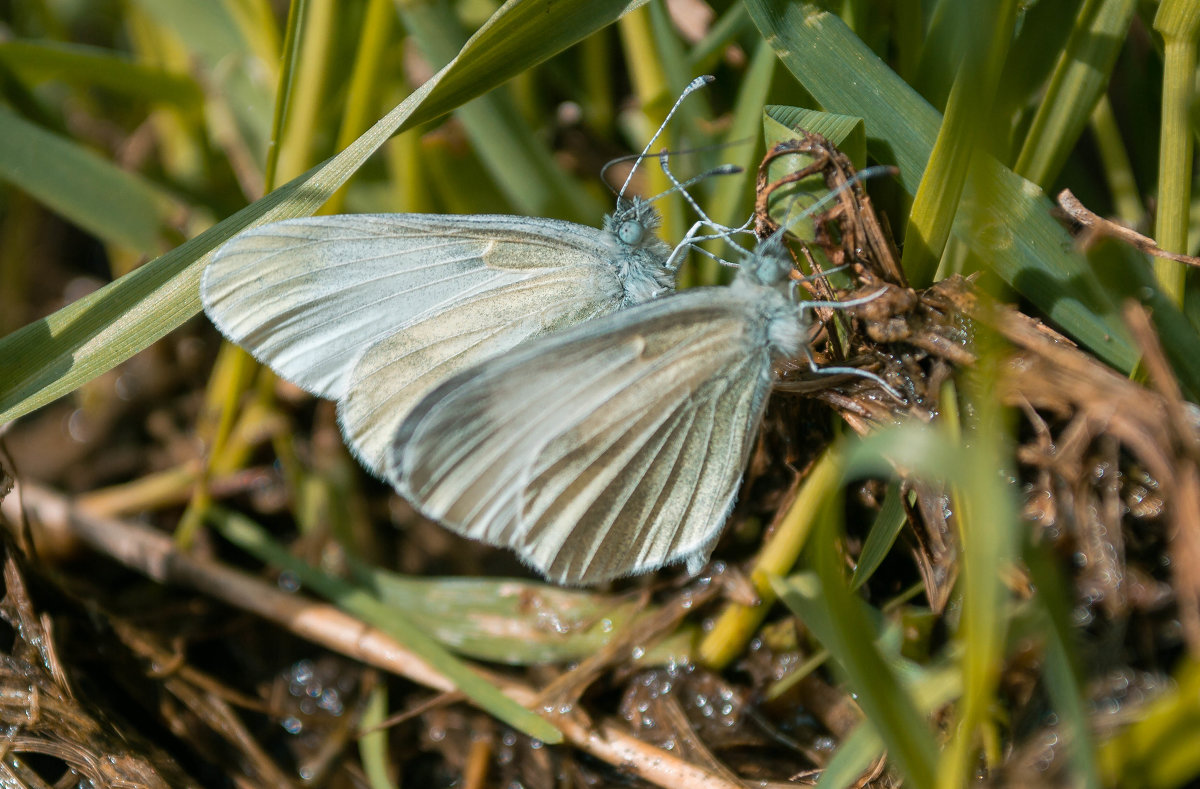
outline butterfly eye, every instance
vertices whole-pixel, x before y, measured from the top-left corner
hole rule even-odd
[[[623,244],[632,246],[640,243],[644,236],[645,232],[645,227],[640,221],[633,219],[622,221],[618,227],[616,233],[617,237]]]
[[[768,285],[775,285],[784,279],[785,273],[782,268],[782,263],[771,255],[760,255],[757,260],[757,265],[753,270],[754,275],[761,284]]]

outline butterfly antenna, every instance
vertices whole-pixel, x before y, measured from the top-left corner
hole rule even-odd
[[[687,191],[687,188],[710,177],[737,174],[744,172],[743,168],[732,164],[725,164],[716,167],[694,176],[683,182],[678,181],[672,172],[664,165],[664,172],[672,183],[672,187],[658,194],[646,199],[645,202],[653,202],[677,191],[682,193],[694,210],[710,224],[716,227],[723,227],[717,223],[711,221]],[[660,160],[666,154],[659,154]]]
[[[844,264],[823,270],[819,273],[803,276],[798,279],[793,281],[800,284],[816,281],[815,280],[827,277],[832,274],[847,270],[851,267],[850,264]]]
[[[724,238],[749,229],[750,221],[736,229],[717,222],[710,217],[688,191],[689,187],[712,176],[730,175],[744,172],[740,166],[727,164],[716,167],[695,176],[683,182],[679,181],[667,164],[668,153],[664,151],[659,157],[663,172],[673,184],[671,188],[647,199],[646,202],[653,202],[675,192],[680,193],[700,218],[699,224],[710,227],[718,233],[714,238]]]
[[[813,357],[810,349],[805,343],[803,350],[808,366],[813,373],[823,375],[851,375],[868,379],[876,383],[885,391],[901,403],[905,402],[903,396],[880,376],[872,372],[849,366],[829,366],[823,367],[819,366]]]
[[[744,172],[743,168],[732,164],[721,165],[691,178],[681,183],[670,169],[668,162],[669,152],[665,150],[659,154],[660,167],[674,187],[646,200],[652,202],[674,192],[679,192],[701,219],[701,223],[710,227],[722,234],[715,237],[728,240],[728,236],[747,230],[752,223],[752,219],[738,228],[733,228],[714,221],[686,189],[691,186],[712,176],[738,174]]]
[[[693,197],[687,190],[687,186],[691,185],[697,181],[694,177],[686,184],[681,183],[671,170],[668,163],[669,159],[669,150],[665,149],[659,155],[659,161],[662,171],[673,185],[672,189],[655,196],[650,201],[656,200],[674,191],[678,191],[702,220],[712,226],[717,226]],[[701,176],[721,174],[734,174],[742,172],[742,168],[731,165],[725,165],[724,168],[716,168]]]
[[[714,81],[715,77],[708,75],[702,75],[692,80],[684,89],[668,113],[660,126],[646,145],[634,166],[630,171],[618,194],[618,205],[622,199],[631,182],[637,166],[647,156],[649,151],[664,131],[667,124],[686,98],[695,91]]]
[[[870,302],[882,296],[887,292],[887,288],[883,288],[871,294],[854,299],[843,301],[807,301],[803,302],[799,305],[801,310],[825,308],[837,309],[860,306]]]
[[[899,401],[904,402],[903,397],[880,376],[871,372],[852,367],[842,366],[834,366],[820,367],[812,356],[807,344],[803,344],[803,351],[810,368],[814,373],[830,375],[839,374],[850,374],[869,379],[879,384],[882,388]],[[799,304],[799,308],[802,314],[806,310],[821,308],[842,309],[863,305],[878,298],[888,292],[886,287],[866,296],[844,301],[806,301]]]
[[[725,150],[740,145],[754,143],[751,137],[746,139],[714,143],[693,147],[675,149],[671,150],[671,155],[677,156],[698,154]],[[604,177],[610,168],[620,163],[629,162],[639,163],[648,158],[658,158],[661,154],[646,154],[626,154],[609,160],[601,167],[600,174],[601,178],[616,196],[617,190]]]
[[[740,227],[730,227],[717,222],[710,217],[687,190],[688,187],[711,176],[741,173],[744,169],[732,164],[720,165],[681,183],[670,168],[668,163],[669,153],[666,149],[659,154],[660,165],[665,175],[673,184],[672,188],[650,198],[646,202],[652,202],[674,192],[679,192],[700,218],[689,230],[682,240],[672,251],[665,264],[668,269],[673,270],[674,262],[679,253],[688,248],[696,249],[724,266],[734,267],[734,264],[707,251],[700,248],[698,244],[711,240],[721,240],[743,253],[748,254],[747,250],[732,240],[737,233],[748,232],[753,223],[753,215]],[[708,227],[717,232],[709,235],[697,235],[701,227]]]
[[[741,145],[753,144],[754,139],[749,137],[743,139],[713,143],[692,147],[673,149],[671,153],[678,156],[700,154],[726,150]],[[626,154],[609,160],[603,167],[607,168],[619,163],[633,161],[641,161],[645,159],[658,157],[658,155],[647,152],[640,154]]]
[[[678,244],[674,248],[663,265],[669,270],[674,271],[677,267],[675,263],[676,258],[685,250],[692,249],[709,257],[724,266],[735,267],[736,265],[698,246],[702,242],[712,240],[722,240],[734,247],[745,254],[750,255],[748,251],[731,240],[731,235],[738,232],[748,232],[749,223],[739,228],[724,229],[720,232],[707,235],[699,235],[698,231],[708,225],[702,220],[694,223]]]

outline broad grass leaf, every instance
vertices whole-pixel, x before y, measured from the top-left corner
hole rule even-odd
[[[168,193],[136,174],[123,170],[88,148],[30,122],[5,107],[0,107],[0,179],[13,184],[72,222],[107,242],[117,244],[144,255],[152,254],[164,246],[161,235],[163,228],[181,208]]]

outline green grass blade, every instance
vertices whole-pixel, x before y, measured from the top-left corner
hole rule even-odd
[[[1078,18],[1084,0],[1059,0],[1059,2],[1020,5],[1018,31],[1013,41],[993,106],[997,109],[993,117],[1013,117],[1031,107],[1046,88]],[[1007,128],[1007,133],[1014,133],[1017,129]]]
[[[973,210],[961,212],[953,232],[983,258],[999,276],[1041,308],[1055,322],[1116,368],[1130,370],[1137,356],[1111,299],[1103,292],[1083,257],[1074,251],[1069,235],[1051,216],[1052,205],[1040,190],[991,158],[982,155],[971,170],[963,202]],[[940,115],[869,50],[838,18],[807,3],[791,4],[776,0],[745,0],[753,19],[795,76],[826,110],[863,117],[867,125],[869,149],[878,160],[900,166],[900,183],[914,195],[940,126]],[[979,189],[979,182],[995,186]]]
[[[580,72],[579,95],[578,99],[582,112],[582,119],[600,135],[611,138],[615,125],[616,100],[614,96],[614,49],[611,45],[611,35],[606,32],[601,32],[582,41],[577,54],[578,63],[574,68]]]
[[[1107,96],[1101,94],[1090,119],[1091,135],[1095,142],[1102,172],[1108,186],[1116,219],[1130,227],[1142,226],[1146,213],[1129,153],[1121,134],[1111,102]]]
[[[550,215],[598,224],[605,210],[603,205],[563,172],[546,146],[525,120],[509,92],[501,90],[468,102],[454,112],[466,131],[474,150],[506,198],[518,212],[535,216]],[[401,4],[400,13],[404,25],[423,53],[435,64],[449,62],[459,50],[465,38],[452,8],[445,4]]]
[[[1145,254],[1126,245],[1113,241],[1098,244],[1089,255],[1102,268],[1108,269],[1129,293],[1134,294],[1151,315],[1162,342],[1164,350],[1189,399],[1200,400],[1200,353],[1195,352],[1200,346],[1200,332],[1160,286],[1156,279],[1153,264],[1148,261]]]
[[[654,45],[654,54],[666,78],[668,86],[686,85],[693,76],[685,48],[663,3],[652,3],[647,6],[647,13]],[[674,122],[676,128],[694,128],[705,103],[702,97],[706,91],[679,106]],[[665,96],[662,98],[673,101],[674,96]]]
[[[193,79],[139,63],[120,53],[92,46],[49,41],[14,40],[0,43],[0,61],[23,80],[34,84],[46,81],[57,80],[73,85],[86,85],[105,89],[113,93],[148,102],[168,103],[184,108],[200,108],[204,95]]]
[[[823,768],[819,779],[815,789],[841,789],[845,787],[854,786],[884,750],[884,745],[876,729],[865,721],[855,728],[853,732],[840,743],[835,754]]]
[[[457,688],[478,706],[530,736],[546,742],[561,742],[563,736],[553,725],[506,696],[494,685],[431,638],[396,609],[382,603],[368,592],[309,565],[293,556],[282,546],[272,541],[258,525],[242,515],[213,508],[210,512],[212,525],[229,541],[266,563],[295,574],[304,586],[394,638],[454,682]]]
[[[213,79],[210,94],[224,103],[235,119],[238,132],[258,162],[267,151],[270,129],[270,111],[273,105],[272,86],[267,80],[258,78],[262,70],[238,24],[223,2],[192,2],[188,0],[134,0],[135,4],[160,25],[174,32],[207,68]]]
[[[13,184],[61,215],[100,238],[143,254],[152,254],[162,248],[161,231],[178,207],[167,194],[136,174],[121,169],[85,147],[28,122],[5,107],[0,107],[0,179]]]
[[[1092,112],[1108,85],[1112,69],[1126,36],[1136,5],[1132,0],[1087,0],[1083,5],[1033,120],[1013,169],[1019,174],[1044,187],[1049,187],[1057,176],[1087,123]]]
[[[771,147],[780,142],[796,138],[798,130],[817,133],[825,137],[846,155],[856,170],[866,167],[867,143],[864,121],[859,117],[812,110],[806,108],[777,105],[770,105],[764,108],[763,127],[767,148]]]
[[[1071,619],[1071,593],[1054,556],[1046,544],[1034,544],[1027,539],[1023,555],[1037,594],[1032,600],[1036,613],[1026,630],[1029,637],[1045,639],[1045,686],[1061,722],[1060,730],[1069,733],[1070,761],[1079,783],[1087,789],[1097,789],[1101,785],[1098,775],[1095,748],[1089,720],[1089,707],[1082,670],[1073,645],[1076,637]]]
[[[913,201],[905,233],[901,264],[910,281],[920,288],[930,284],[949,239],[972,161],[982,155],[976,153],[985,148],[994,110],[991,102],[1007,51],[1015,19],[1015,0],[990,0],[975,4],[969,24],[965,18],[958,31],[964,47],[939,130]]]
[[[961,480],[962,459],[953,443],[940,430],[927,425],[911,422],[889,429],[878,431],[861,440],[850,444],[845,461],[845,477],[880,477],[889,478],[894,475],[896,468],[904,468],[909,476],[957,482]]]
[[[331,123],[324,120],[323,109],[327,102],[325,84],[333,66],[331,62],[339,17],[335,0],[301,0],[296,4],[305,16],[298,40],[294,45],[299,53],[288,95],[282,136],[274,138],[274,147],[278,147],[277,180],[291,178],[306,170],[322,157],[316,153],[322,127],[332,127]]]
[[[456,652],[473,658],[512,665],[559,663],[582,658],[595,652],[632,619],[658,609],[645,606],[635,598],[604,595],[579,590],[558,588],[547,584],[510,579],[438,578],[406,577],[354,561],[351,567],[356,581],[372,591],[382,603],[403,612],[419,627]]]
[[[812,466],[796,496],[760,551],[750,572],[750,579],[758,600],[753,603],[729,601],[699,644],[698,657],[704,665],[717,670],[723,669],[741,655],[770,610],[775,594],[771,579],[790,572],[811,537],[821,501],[832,496],[840,482],[838,476],[843,445],[837,445],[826,450]]]
[[[422,108],[422,120],[438,117],[574,44],[589,35],[612,23],[629,11],[644,5],[647,0],[525,0],[520,2],[509,0],[486,24],[469,39],[456,59],[459,67],[447,69],[440,82],[438,90]]]
[[[941,123],[940,114],[891,70],[833,15],[824,13],[807,4],[783,6],[775,0],[746,0],[751,16],[794,76],[826,111],[861,117],[867,122],[869,148],[879,161],[898,165],[900,183],[909,194],[915,193]],[[834,46],[848,47],[847,53],[833,53],[825,49]],[[821,73],[820,68],[831,68],[837,71]]]
[[[392,754],[388,741],[389,729],[386,722],[388,717],[387,705],[388,701],[387,685],[379,681],[371,688],[357,726],[361,734],[358,739],[358,747],[364,775],[370,789],[400,789],[391,779],[395,771],[391,758]]]
[[[957,34],[962,24],[957,14],[967,7],[955,0],[934,0],[928,21],[924,27],[918,59],[912,72],[912,85],[932,106],[939,109],[944,107],[952,85],[955,72],[954,66],[961,58],[960,38]]]
[[[369,0],[362,21],[352,70],[335,146],[339,150],[345,147],[368,127],[378,109],[382,88],[385,59],[396,23],[396,12],[390,0]],[[346,198],[347,187],[341,187],[323,208],[330,213],[339,213]],[[412,181],[419,183],[420,177],[410,177]]]
[[[884,743],[871,720],[866,719],[842,741],[832,759],[826,764],[816,785],[817,789],[837,789],[854,785],[874,760],[884,753]],[[915,678],[908,682],[919,709],[930,715],[954,700],[961,690],[959,681],[952,667],[944,667],[915,673]]]
[[[892,26],[891,45],[895,54],[894,63],[899,74],[913,85],[920,56],[923,49],[925,31],[922,10],[922,0],[897,0],[892,7]]]
[[[773,579],[773,587],[782,600],[801,618],[838,664],[854,689],[857,701],[884,741],[891,757],[913,786],[933,787],[937,750],[929,724],[906,689],[897,671],[886,661],[875,643],[878,638],[865,603],[851,593],[842,574],[835,548],[838,517],[827,504],[818,517],[820,524],[811,544],[810,554],[820,580],[818,584],[803,583],[803,578]]]
[[[281,144],[290,115],[291,98],[295,94],[297,75],[300,70],[299,61],[302,37],[305,30],[308,4],[307,0],[294,0],[290,3],[286,22],[280,71],[276,90],[270,132],[270,145],[267,150],[264,171],[264,191],[271,191],[277,183],[279,162],[282,155]],[[304,130],[304,139],[310,139],[312,128]]]
[[[1188,248],[1195,140],[1193,108],[1196,94],[1195,85],[1198,57],[1197,47],[1200,42],[1200,6],[1191,0],[1165,0],[1157,7],[1153,28],[1162,36],[1164,46],[1162,96],[1162,119],[1159,138],[1158,199],[1154,236],[1160,247],[1171,252],[1186,252]],[[1183,307],[1186,266],[1168,259],[1155,258],[1155,269],[1161,288],[1174,304]]]
[[[961,595],[962,617],[956,638],[961,642],[963,693],[958,712],[957,730],[939,768],[939,786],[949,789],[972,779],[977,761],[976,745],[992,713],[1004,655],[1011,596],[1003,578],[1015,566],[1019,517],[1017,505],[1007,480],[1014,477],[1015,460],[1006,440],[1010,432],[997,394],[1004,367],[998,338],[983,330],[977,336],[979,360],[963,384],[972,405],[970,424],[962,427],[960,474],[961,481],[951,486],[952,506],[957,514],[954,522],[958,537],[960,573],[958,591]],[[958,431],[956,400],[952,395],[942,397],[946,427]]]
[[[907,520],[907,516],[903,503],[903,495],[899,482],[893,482],[888,487],[883,504],[871,527],[858,558],[858,562],[851,577],[851,588],[856,590],[864,584],[878,568],[890,552],[891,548]]]
[[[753,28],[743,3],[735,3],[714,22],[701,40],[696,43],[688,54],[689,62],[689,71],[694,74],[711,73],[717,66],[725,49],[745,30]]]
[[[246,44],[248,51],[253,52],[260,60],[273,62],[279,59],[281,47],[280,32],[272,0],[217,0],[224,5]]]
[[[852,446],[847,458],[847,478],[869,475],[889,475],[892,468],[905,468],[910,475],[947,484],[953,493],[962,568],[960,584],[962,615],[956,638],[961,647],[962,704],[956,733],[939,769],[940,786],[959,786],[972,768],[979,727],[984,725],[993,703],[1007,628],[1008,594],[1001,571],[1014,563],[1017,511],[1000,470],[1012,464],[1002,440],[1006,433],[998,405],[985,399],[994,389],[996,370],[988,368],[992,378],[982,378],[976,388],[975,426],[969,439],[958,444],[948,432],[923,425],[908,425],[878,433]],[[985,353],[982,358],[985,366],[996,357]],[[887,739],[888,733],[881,723],[881,734]],[[950,408],[951,396],[942,399]]]
[[[1136,720],[1113,735],[1099,746],[1097,759],[1104,786],[1133,787],[1148,789],[1170,789],[1195,785],[1196,776],[1200,774],[1200,748],[1195,747],[1200,738],[1200,706],[1195,702],[1200,695],[1200,663],[1193,656],[1181,660],[1172,673],[1173,687],[1152,700],[1139,706]]]
[[[134,4],[164,25],[175,31],[188,46],[206,62],[212,62],[231,55],[244,52],[247,48],[241,30],[223,2],[193,3],[183,0],[134,0]]]

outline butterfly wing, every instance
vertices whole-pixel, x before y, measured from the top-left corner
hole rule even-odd
[[[600,319],[527,344],[505,358],[495,358],[444,383],[423,400],[401,425],[392,452],[391,481],[428,516],[467,536],[516,550],[529,564],[557,583],[586,584],[647,571],[685,558],[694,566],[706,559],[733,502],[772,381],[766,328],[752,300],[735,298],[729,289],[697,289]]]
[[[420,316],[433,316],[468,298],[529,281],[564,267],[603,268],[612,254],[612,240],[600,230],[557,220],[504,216],[392,215],[347,215],[286,220],[247,231],[225,244],[204,272],[201,290],[205,310],[222,333],[288,380],[317,395],[337,400],[347,393],[354,365],[365,350]]]
[[[360,462],[378,476],[385,477],[388,448],[400,423],[420,398],[444,380],[474,364],[506,352],[532,336],[615,311],[622,304],[609,269],[595,265],[577,265],[549,269],[541,276],[496,286],[463,297],[439,310],[419,317],[367,349],[352,368],[348,389],[353,394],[338,401],[338,416],[344,438]]]

